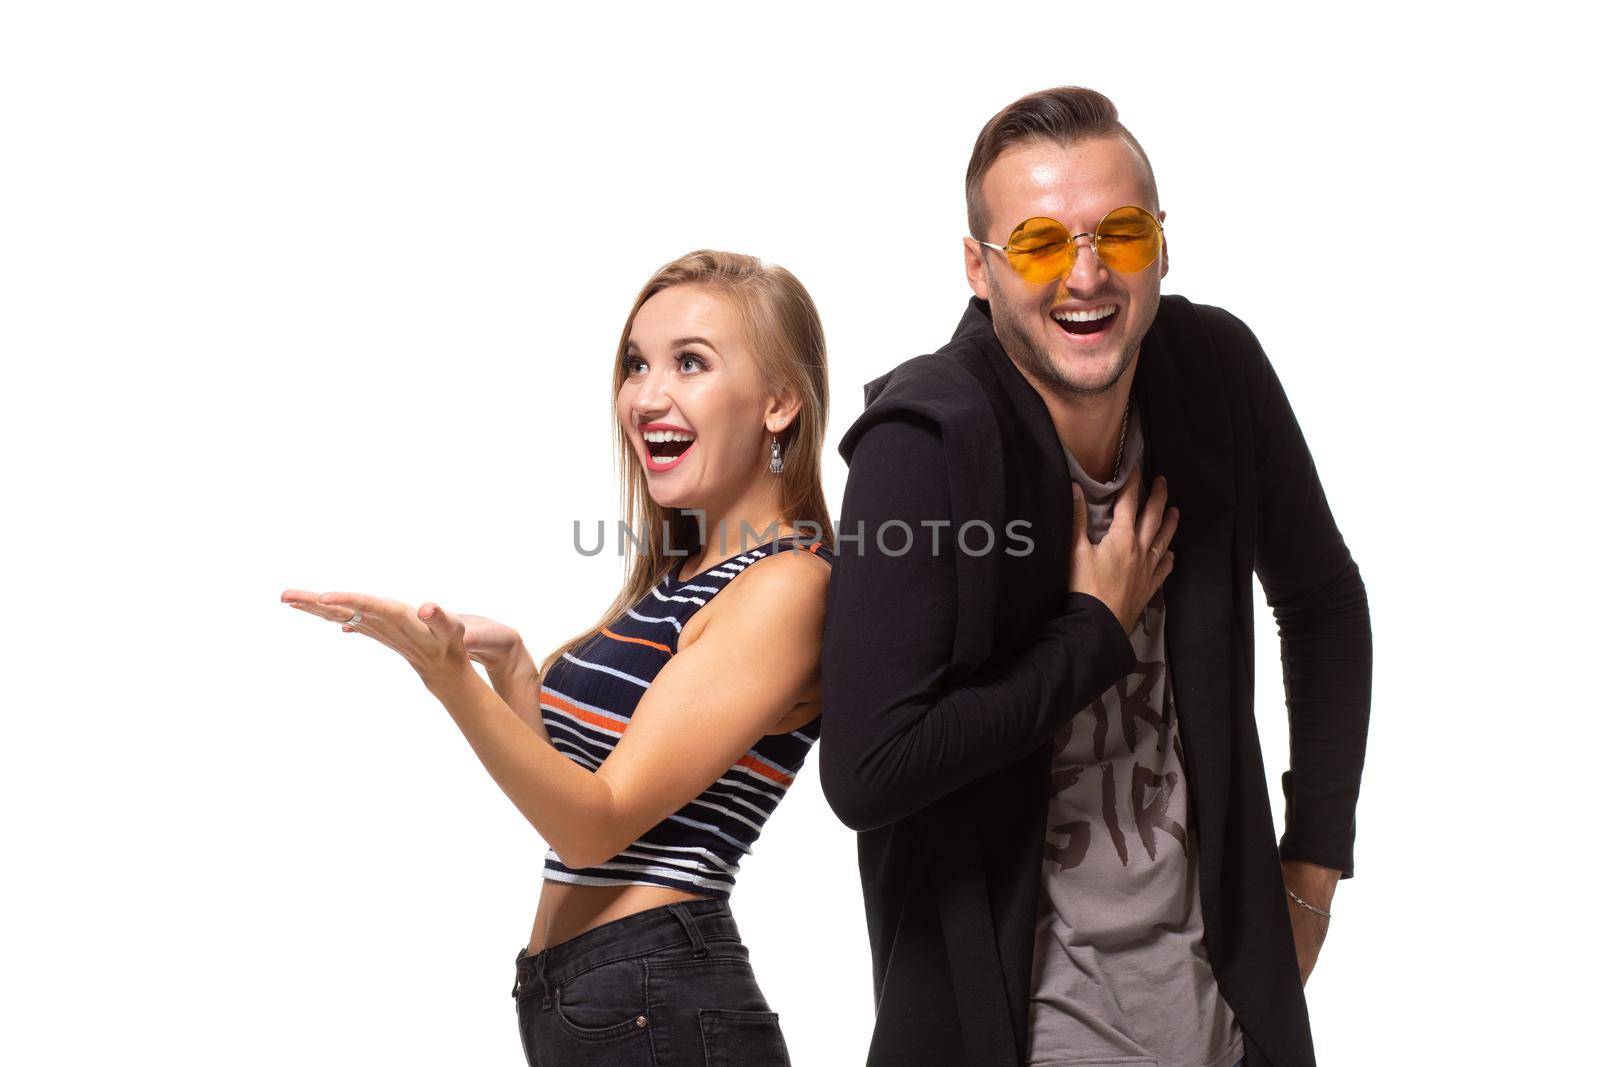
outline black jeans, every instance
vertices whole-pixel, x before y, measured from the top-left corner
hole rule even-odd
[[[653,908],[602,925],[532,956],[521,948],[516,958],[516,980],[512,990],[525,1055],[530,1067],[676,1067],[680,1065],[786,1067],[790,1062],[779,1022],[760,990],[726,901],[697,899]]]

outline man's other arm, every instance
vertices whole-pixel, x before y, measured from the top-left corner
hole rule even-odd
[[[1047,740],[1064,721],[1136,666],[1132,644],[1112,610],[1089,593],[1068,593],[1061,613],[1045,622],[1018,651],[959,680],[948,677],[959,613],[956,572],[960,521],[953,521],[943,441],[936,425],[909,416],[880,423],[866,430],[853,453],[839,529],[842,538],[863,531],[861,542],[841,541],[830,586],[822,666],[824,718],[820,758],[821,781],[830,806],[845,824],[861,832],[907,817],[967,783],[1014,764]],[[1016,546],[1001,528],[994,532],[994,553]],[[1068,580],[1068,559],[1058,569],[1064,587]],[[985,540],[974,530],[970,545]]]
[[[1280,843],[1281,861],[1307,861],[1352,877],[1356,805],[1364,760],[1371,697],[1372,637],[1365,585],[1333,518],[1308,447],[1280,381],[1252,331],[1231,315],[1224,324],[1229,341],[1247,351],[1255,438],[1258,499],[1255,569],[1278,626],[1290,732],[1290,769],[1285,772],[1286,828]]]

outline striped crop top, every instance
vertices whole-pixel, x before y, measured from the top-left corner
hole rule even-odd
[[[540,692],[541,716],[554,748],[581,765],[595,771],[611,751],[658,671],[677,650],[678,637],[689,618],[752,564],[762,558],[790,549],[810,551],[832,562],[833,554],[820,544],[790,537],[777,539],[730,558],[684,582],[674,577],[682,561],[618,620],[569,651],[548,671]],[[605,863],[576,870],[563,865],[553,848],[546,852],[544,878],[583,885],[643,884],[664,886],[723,899],[729,898],[741,858],[747,854],[820,735],[820,715],[793,732],[765,736],[699,796],[645,832],[633,844]]]

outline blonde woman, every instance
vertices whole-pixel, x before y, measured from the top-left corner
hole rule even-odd
[[[827,399],[825,347],[817,312],[805,289],[788,271],[745,255],[697,250],[666,265],[646,283],[629,314],[616,355],[613,393],[631,551],[624,587],[596,625],[547,657],[539,669],[512,628],[486,619],[349,592],[285,591],[284,602],[378,640],[403,655],[452,716],[491,776],[549,845],[532,935],[517,955],[513,993],[526,1060],[539,1065],[783,1064],[789,1061],[779,1022],[756,982],[727,901],[740,864],[820,734],[820,645],[834,534],[819,482]],[[468,660],[486,667],[487,685]]]

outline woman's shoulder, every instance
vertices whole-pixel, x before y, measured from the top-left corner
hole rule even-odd
[[[753,606],[780,614],[804,609],[814,601],[819,605],[825,595],[831,569],[832,553],[818,543],[794,537],[767,546],[762,557],[745,567],[735,580],[730,581],[717,598],[724,610],[746,606]]]
[[[780,544],[769,546],[692,617],[679,642],[680,650],[704,639],[705,634],[723,635],[722,639],[745,640],[750,633],[760,633],[776,654],[787,641],[809,641],[807,634],[816,629],[820,634],[831,566],[823,547],[812,553],[803,545],[790,548]]]

